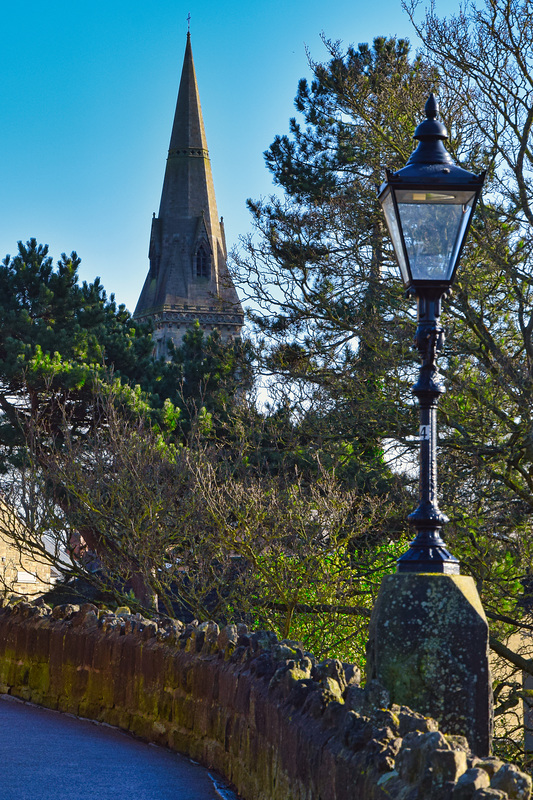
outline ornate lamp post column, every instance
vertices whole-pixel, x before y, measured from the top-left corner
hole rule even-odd
[[[488,654],[488,626],[473,578],[459,574],[459,562],[446,548],[440,532],[447,519],[437,506],[436,419],[438,401],[443,392],[435,360],[444,343],[444,334],[439,322],[442,298],[449,294],[463,246],[484,179],[455,165],[443,144],[448,135],[443,124],[437,121],[438,106],[432,94],[425,106],[427,118],[416,128],[415,137],[420,142],[404,168],[388,175],[380,191],[380,199],[407,292],[417,296],[418,320],[415,343],[422,361],[418,380],[412,390],[420,405],[420,494],[418,508],[408,517],[418,532],[408,551],[398,560],[397,573],[384,577],[371,615],[367,656],[367,679],[377,678],[390,692],[391,701],[437,718],[443,732],[465,735],[476,755],[488,755],[491,745],[491,685]]]
[[[446,548],[440,531],[447,518],[438,508],[436,447],[437,437],[436,415],[439,398],[445,390],[438,373],[436,358],[444,343],[444,332],[439,323],[442,298],[449,293],[454,280],[461,252],[486,174],[476,175],[455,165],[443,144],[448,135],[445,126],[437,121],[438,105],[432,93],[425,106],[426,119],[417,127],[414,138],[420,142],[404,168],[394,173],[388,172],[379,195],[407,293],[417,295],[418,323],[415,340],[422,361],[419,378],[412,390],[420,403],[420,506],[408,517],[418,532],[408,551],[398,561],[398,572],[459,573],[459,562]]]

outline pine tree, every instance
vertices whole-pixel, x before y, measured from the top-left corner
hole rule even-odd
[[[339,44],[325,41],[331,59],[325,64],[312,62],[313,82],[300,81],[295,103],[303,122],[291,118],[289,135],[277,136],[264,158],[284,197],[249,203],[259,235],[249,238],[239,259],[242,277],[251,287],[256,310],[250,315],[259,335],[264,336],[265,369],[276,375],[275,385],[285,387],[306,439],[314,438],[318,447],[347,466],[345,473],[365,484],[376,486],[376,476],[388,474],[384,458],[385,437],[403,438],[412,427],[410,406],[399,399],[409,395],[405,378],[414,358],[409,348],[410,328],[377,194],[385,164],[393,169],[403,166],[412,150],[413,127],[438,76],[420,57],[412,58],[407,40],[376,38],[372,46],[362,44],[342,52]]]

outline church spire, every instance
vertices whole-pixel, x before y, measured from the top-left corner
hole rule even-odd
[[[149,252],[150,268],[134,314],[137,320],[153,319],[157,356],[166,356],[168,339],[179,345],[187,329],[198,319],[206,332],[218,328],[223,338],[228,339],[239,335],[243,322],[242,308],[226,266],[227,253],[222,221],[218,219],[213,182],[189,33],[187,40],[158,217],[153,218]]]

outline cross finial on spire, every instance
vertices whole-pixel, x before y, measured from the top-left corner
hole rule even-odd
[[[188,35],[190,35],[190,23],[191,15],[189,11],[187,19],[188,25]]]

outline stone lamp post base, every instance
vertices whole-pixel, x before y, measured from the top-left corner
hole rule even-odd
[[[390,692],[391,701],[436,719],[443,733],[465,735],[474,753],[479,756],[490,755],[492,731],[492,691],[488,655],[488,625],[473,579],[469,576],[423,573],[397,573],[383,579],[370,622],[368,649],[367,679],[377,678]]]

